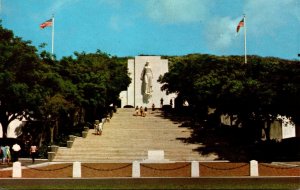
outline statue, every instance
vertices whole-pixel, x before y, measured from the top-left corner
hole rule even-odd
[[[152,84],[153,76],[152,70],[149,64],[149,62],[146,62],[146,63],[143,70],[141,74],[141,80],[143,81],[144,85],[143,94],[147,95],[151,95],[152,91],[153,92],[152,88]]]

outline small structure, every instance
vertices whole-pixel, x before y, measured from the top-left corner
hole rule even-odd
[[[285,116],[278,116],[276,120],[275,121],[271,123],[270,132],[270,139],[272,139],[280,141],[283,139],[291,138],[293,137],[297,137],[296,134],[296,126],[290,119]],[[262,132],[262,136],[264,137],[264,129]]]
[[[148,150],[148,158],[142,162],[155,163],[170,162],[169,160],[164,158],[164,150]]]

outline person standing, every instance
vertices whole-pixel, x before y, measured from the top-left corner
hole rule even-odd
[[[4,148],[5,148],[4,152],[5,150],[5,156],[7,164],[11,163],[10,162],[11,156],[10,148],[7,144]]]
[[[100,122],[99,125],[99,135],[102,135],[103,129],[103,122]]]
[[[96,135],[101,135],[102,133],[103,127],[102,129],[103,123],[101,122],[97,124],[96,125]]]
[[[4,157],[6,157],[5,150],[4,146],[1,146],[0,149],[0,154],[2,161],[2,163],[3,165],[6,158]]]
[[[146,105],[144,109],[144,113],[143,117],[146,117],[147,113],[147,108]]]
[[[13,158],[14,160],[12,161],[18,161],[19,155],[19,153],[21,149],[20,144],[19,146],[16,142],[12,147],[13,153]]]
[[[32,159],[32,163],[35,163],[35,159],[37,155],[36,156],[37,152],[37,146],[33,144],[32,146],[31,144],[30,150],[30,154]]]
[[[139,108],[140,107],[136,106],[135,111],[135,116],[138,116],[139,114]]]
[[[95,135],[98,135],[99,131],[99,125],[100,121],[99,120],[95,120],[94,127],[95,131]]]
[[[141,106],[140,109],[140,113],[142,117],[143,115],[143,107]]]

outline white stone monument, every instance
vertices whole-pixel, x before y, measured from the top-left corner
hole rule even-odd
[[[163,104],[169,104],[172,99],[174,105],[174,100],[176,96],[175,94],[171,94],[167,95],[165,91],[161,91],[162,84],[158,83],[157,80],[166,73],[167,73],[169,68],[167,59],[162,59],[161,56],[137,56],[133,59],[128,59],[128,70],[132,81],[127,90],[120,93],[121,107],[123,107],[126,105],[130,105],[135,107],[140,106],[151,108],[153,103],[157,109],[161,106],[161,99],[163,99]]]

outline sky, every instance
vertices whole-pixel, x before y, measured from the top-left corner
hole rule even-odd
[[[16,36],[20,37],[24,40],[30,40],[40,51],[45,50],[51,52],[51,41],[52,27],[39,28],[40,24],[54,16],[54,53],[59,60],[64,56],[71,56],[76,52],[94,53],[98,50],[117,57],[145,55],[185,55],[195,53],[219,55],[244,55],[244,30],[246,29],[247,54],[251,55],[268,56],[294,60],[299,60],[300,46],[300,0],[25,0],[0,0],[2,25],[4,28],[12,30]],[[245,13],[246,17],[246,25],[237,33],[235,29]],[[48,44],[44,49],[38,48],[43,43]]]

